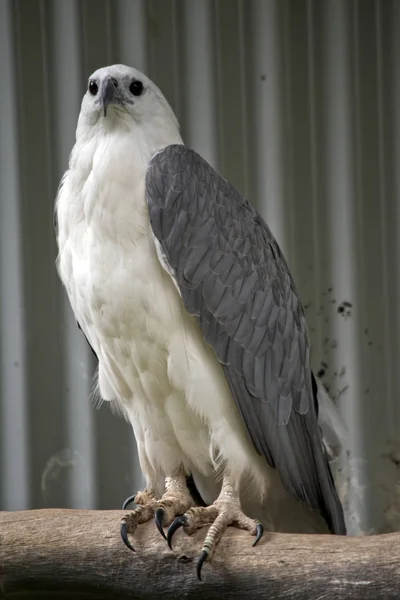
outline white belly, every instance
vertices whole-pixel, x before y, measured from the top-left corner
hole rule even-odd
[[[206,475],[216,472],[219,465],[231,467],[239,480],[243,474],[254,475],[262,483],[265,479],[265,462],[256,454],[232,397],[221,367],[213,351],[204,341],[195,319],[188,314],[171,277],[160,264],[151,231],[143,188],[135,181],[122,181],[115,190],[109,178],[101,185],[92,172],[80,203],[71,204],[71,190],[67,180],[58,202],[59,242],[59,271],[76,317],[99,359],[99,385],[101,397],[108,400],[115,399],[132,424],[137,442],[142,469],[150,482],[170,474],[182,463],[188,471],[195,470]],[[118,198],[118,203],[112,202],[112,198]]]
[[[189,471],[195,469],[205,474],[213,472],[217,464],[225,460],[235,465],[235,471],[247,470],[254,451],[248,439],[221,368],[212,350],[204,341],[194,318],[188,315],[172,279],[160,265],[150,231],[149,235],[123,247],[111,241],[99,244],[97,237],[85,232],[79,239],[79,244],[70,250],[79,269],[73,269],[72,278],[75,283],[75,292],[71,294],[71,302],[75,313],[99,357],[99,378],[100,394],[107,399],[115,398],[133,425],[143,470],[150,479],[171,474],[181,463]]]

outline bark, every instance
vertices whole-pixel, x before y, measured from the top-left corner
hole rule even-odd
[[[202,583],[196,577],[195,564],[206,531],[200,531],[188,538],[180,529],[175,536],[174,552],[170,551],[152,522],[140,526],[132,540],[136,550],[135,554],[123,545],[118,530],[122,511],[90,511],[58,509],[0,513],[0,597],[13,600],[35,598],[39,599],[108,600],[113,598],[153,600],[178,598],[199,599],[241,599],[254,598],[310,600],[387,600],[400,598],[400,533],[358,538],[318,535],[297,535],[266,533],[257,548],[251,548],[252,536],[231,527],[224,535],[211,562],[204,565]]]

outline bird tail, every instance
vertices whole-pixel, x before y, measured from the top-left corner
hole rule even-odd
[[[342,535],[346,535],[346,528],[343,508],[336,487],[333,474],[335,463],[339,461],[339,456],[345,451],[346,445],[347,432],[346,427],[336,407],[326,391],[321,381],[315,378],[313,384],[314,392],[317,398],[318,406],[318,421],[321,429],[324,446],[323,452],[315,452],[315,460],[322,463],[317,466],[319,472],[325,474],[321,481],[325,503],[324,515],[332,533]]]

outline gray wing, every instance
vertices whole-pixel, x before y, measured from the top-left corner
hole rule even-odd
[[[204,337],[213,348],[222,366],[234,398],[257,450],[279,473],[283,484],[289,493],[320,511],[333,533],[346,533],[342,507],[338,498],[322,442],[317,420],[318,405],[310,367],[308,338],[304,313],[287,266],[279,247],[266,224],[254,208],[198,154],[182,145],[168,147],[154,156],[147,171],[146,190],[151,226],[175,275],[186,309],[197,318]]]

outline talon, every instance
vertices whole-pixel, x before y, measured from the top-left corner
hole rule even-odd
[[[253,544],[252,543],[252,547],[256,546],[261,539],[263,535],[264,531],[263,525],[260,523],[258,523],[256,527],[256,538]]]
[[[134,552],[136,552],[135,551],[134,547],[130,544],[128,537],[128,527],[126,521],[123,520],[121,523],[120,530],[121,536],[123,541],[128,548]]]
[[[175,533],[179,528],[184,526],[187,525],[187,518],[183,515],[177,517],[170,526],[168,530],[167,537],[167,542],[170,549],[172,550],[172,538]]]
[[[124,502],[122,506],[122,510],[125,510],[129,504],[130,504],[135,501],[136,494],[133,495],[128,497]]]
[[[208,556],[208,554],[207,550],[202,550],[202,551],[196,566],[196,572],[199,580],[201,581],[201,573],[202,567],[204,563]]]
[[[165,540],[167,540],[167,538],[163,529],[163,524],[162,526],[163,518],[165,513],[163,508],[158,508],[156,512],[154,517],[155,523],[160,533]]]

